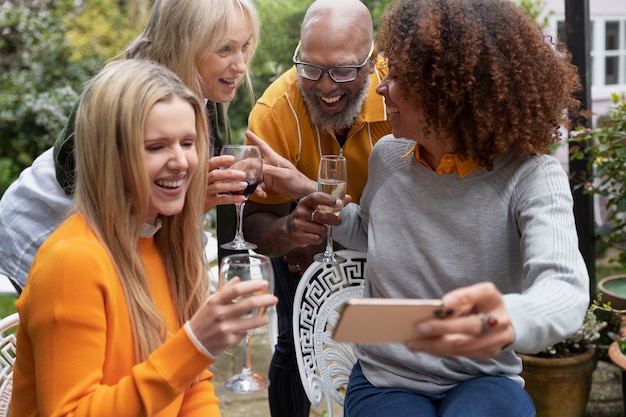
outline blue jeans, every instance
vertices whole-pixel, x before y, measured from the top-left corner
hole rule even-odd
[[[344,408],[344,417],[446,417],[536,417],[535,407],[530,397],[523,388],[507,377],[495,376],[478,377],[462,382],[444,394],[428,394],[405,389],[393,388],[375,388],[364,376],[358,361],[352,371],[346,393]]]

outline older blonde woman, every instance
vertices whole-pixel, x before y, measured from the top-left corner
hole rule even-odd
[[[128,48],[120,58],[152,60],[166,66],[179,76],[196,95],[205,99],[211,138],[218,156],[221,144],[231,142],[226,106],[235,96],[237,88],[249,79],[249,62],[257,47],[259,36],[259,21],[257,12],[251,0],[155,0],[145,31]],[[35,253],[44,240],[62,221],[70,204],[74,186],[74,114],[71,114],[65,129],[59,136],[53,148],[42,154],[7,190],[0,201],[0,211],[4,214],[0,218],[0,272],[9,276],[18,288],[23,288]],[[233,204],[245,198],[241,196],[229,195],[225,191],[242,189],[246,183],[222,181],[243,179],[244,172],[216,169],[232,163],[231,157],[216,157],[211,159],[211,169],[207,182],[205,211],[218,205],[218,235],[222,241],[229,241],[234,234],[236,222]]]

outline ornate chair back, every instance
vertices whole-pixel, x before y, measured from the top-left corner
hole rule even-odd
[[[340,308],[348,299],[362,296],[364,282],[366,275],[366,255],[362,252],[344,250],[337,252],[348,260],[338,265],[325,265],[316,261],[305,271],[297,287],[294,302],[293,329],[297,360],[300,376],[307,395],[313,406],[319,406],[325,397],[328,417],[333,417],[333,404],[343,408],[345,390],[352,367],[356,360],[350,345],[336,342],[332,339],[332,332],[338,320]]]
[[[16,340],[15,333],[9,331],[17,327],[19,321],[19,317],[18,313],[14,313],[0,320],[0,417],[5,417],[9,415],[12,392],[13,376],[13,368],[15,357],[15,348]]]

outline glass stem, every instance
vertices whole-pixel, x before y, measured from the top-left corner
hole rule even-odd
[[[251,342],[252,338],[251,335],[251,331],[247,331],[244,338],[243,349],[243,372],[244,374],[248,373],[249,374],[251,370],[251,358],[250,354],[251,348]]]
[[[243,222],[243,215],[244,211],[245,201],[244,202],[236,204],[237,227],[236,232],[234,239],[234,241],[239,242],[244,242],[243,231],[242,232]]]
[[[334,254],[333,242],[332,233],[332,226],[328,225],[326,225],[327,231],[327,241],[326,248],[324,254],[325,257],[332,257]]]

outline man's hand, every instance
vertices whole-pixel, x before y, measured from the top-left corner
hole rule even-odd
[[[258,186],[255,192],[259,197],[263,198],[267,197],[267,190],[271,190],[277,193],[288,197],[294,200],[298,200],[315,191],[316,191],[316,182],[308,178],[302,173],[288,160],[277,153],[266,143],[260,138],[250,131],[247,131],[245,135],[249,143],[260,148],[264,160],[263,173],[263,183]]]

